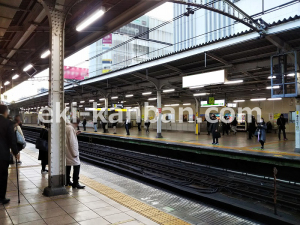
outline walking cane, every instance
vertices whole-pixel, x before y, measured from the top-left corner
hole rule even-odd
[[[18,172],[18,168],[17,157],[16,159],[16,167],[17,181],[18,197],[18,203],[20,203],[20,199],[19,186],[19,181]]]

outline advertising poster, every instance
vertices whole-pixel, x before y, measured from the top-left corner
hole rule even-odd
[[[68,66],[64,66],[64,78],[66,79],[79,80],[83,80],[89,77],[89,70],[88,68],[72,67]]]

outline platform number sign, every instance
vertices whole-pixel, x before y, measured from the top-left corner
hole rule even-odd
[[[215,103],[215,98],[213,97],[209,97],[209,103],[207,104],[212,105],[216,104]]]

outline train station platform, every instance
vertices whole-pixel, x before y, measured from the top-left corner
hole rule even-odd
[[[0,225],[18,224],[27,225],[38,225],[42,224],[55,225],[67,224],[96,225],[116,224],[133,225],[148,225],[163,224],[168,225],[201,224],[219,224],[223,221],[229,222],[226,224],[256,224],[248,220],[210,207],[152,187],[109,171],[94,166],[83,161],[80,178],[80,182],[87,187],[83,190],[73,189],[67,186],[68,195],[52,197],[47,197],[43,196],[42,191],[48,184],[48,174],[41,174],[41,168],[40,163],[37,159],[38,155],[38,151],[33,144],[28,143],[27,147],[22,151],[21,156],[22,163],[19,167],[20,195],[21,202],[18,204],[16,176],[16,170],[15,165],[11,165],[9,169],[9,176],[7,197],[11,199],[10,203],[0,207]]]

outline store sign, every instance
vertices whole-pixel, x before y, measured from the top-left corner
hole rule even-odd
[[[201,107],[220,107],[225,106],[225,100],[216,100],[215,99],[214,104],[210,104],[206,101],[201,101]]]
[[[112,34],[110,34],[106,36],[102,39],[102,44],[112,44]]]
[[[83,80],[89,77],[89,70],[88,68],[72,67],[68,66],[64,66],[64,78],[66,79],[79,80]]]

